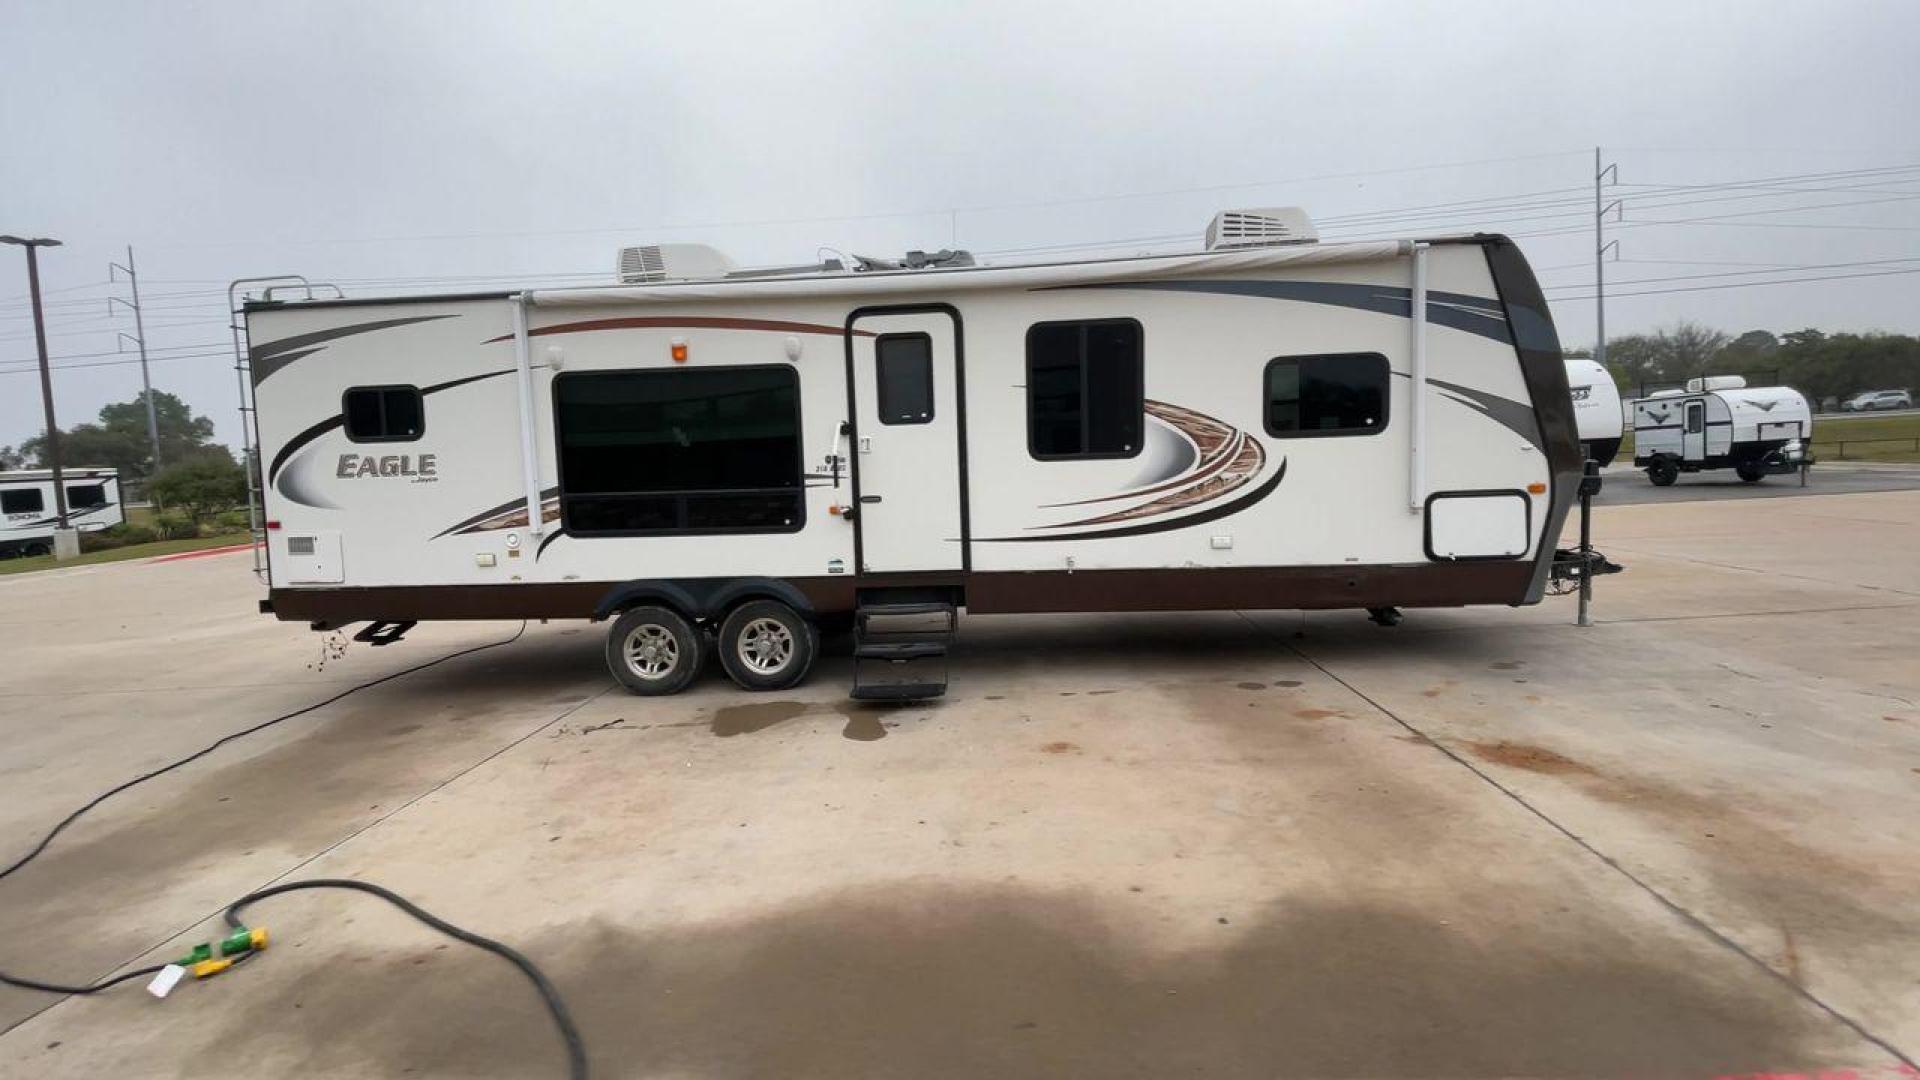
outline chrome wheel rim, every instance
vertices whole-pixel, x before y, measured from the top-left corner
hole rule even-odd
[[[677,641],[671,631],[659,624],[643,624],[630,631],[624,644],[624,655],[632,673],[643,680],[655,680],[667,677],[677,666],[680,655]]]
[[[744,666],[755,673],[765,675],[777,673],[787,666],[794,654],[794,635],[779,619],[759,618],[748,623],[737,636],[735,647],[738,658]]]

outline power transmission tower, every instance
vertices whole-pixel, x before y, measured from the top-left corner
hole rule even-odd
[[[1623,217],[1623,200],[1616,199],[1611,203],[1603,203],[1603,186],[1610,179],[1615,184],[1619,183],[1617,163],[1602,165],[1602,149],[1596,146],[1594,162],[1596,336],[1593,357],[1596,363],[1605,364],[1604,258],[1610,247],[1618,258],[1618,240],[1608,242],[1604,238],[1603,225],[1608,214],[1618,212],[1617,220]]]
[[[157,474],[162,464],[160,443],[157,427],[157,414],[150,377],[137,275],[132,247],[128,246],[125,266],[110,262],[110,282],[116,271],[124,273],[131,287],[132,297],[131,303],[116,297],[109,297],[108,307],[111,314],[115,302],[131,307],[136,323],[136,334],[130,337],[138,347],[152,458],[152,472]],[[120,338],[129,340],[129,335],[121,333]]]

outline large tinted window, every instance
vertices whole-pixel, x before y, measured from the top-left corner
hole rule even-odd
[[[418,439],[423,433],[424,422],[421,392],[414,386],[351,387],[343,396],[343,410],[346,434],[352,442],[408,441]]]
[[[1301,437],[1367,435],[1383,431],[1387,423],[1390,370],[1386,357],[1375,353],[1274,358],[1265,370],[1265,430],[1274,437]]]
[[[75,509],[90,508],[107,505],[104,485],[98,484],[88,485],[70,485],[67,489],[68,506]]]
[[[570,533],[699,533],[798,530],[804,519],[797,373],[787,367],[730,367],[726,368],[567,373],[554,378],[564,523]]]
[[[882,335],[875,342],[877,401],[880,423],[891,425],[931,423],[934,411],[932,359],[932,339],[927,333]]]
[[[1129,457],[1140,451],[1143,422],[1142,330],[1133,319],[1036,324],[1027,335],[1027,378],[1030,454],[1039,459]]]
[[[8,515],[45,512],[45,501],[41,491],[37,488],[0,491],[0,512]]]

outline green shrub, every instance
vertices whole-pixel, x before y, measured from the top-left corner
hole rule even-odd
[[[249,512],[244,508],[220,512],[211,519],[211,523],[217,532],[237,532],[249,530],[251,524]]]
[[[174,510],[184,510],[196,522],[244,503],[246,496],[246,474],[223,448],[218,453],[208,452],[164,468],[151,480],[151,491],[156,501]]]
[[[155,515],[153,529],[158,539],[169,540],[192,539],[200,534],[199,526],[188,513],[178,510],[166,510]]]
[[[138,544],[150,543],[160,538],[154,529],[142,526],[120,524],[98,531],[80,533],[82,551],[103,551]]]

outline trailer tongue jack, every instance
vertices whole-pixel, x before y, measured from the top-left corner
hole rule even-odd
[[[1578,590],[1579,596],[1578,626],[1591,626],[1590,610],[1592,577],[1620,573],[1625,568],[1607,559],[1591,545],[1591,500],[1601,487],[1598,462],[1590,459],[1585,464],[1579,492],[1580,545],[1574,549],[1557,549],[1551,568],[1550,589],[1557,596]]]

